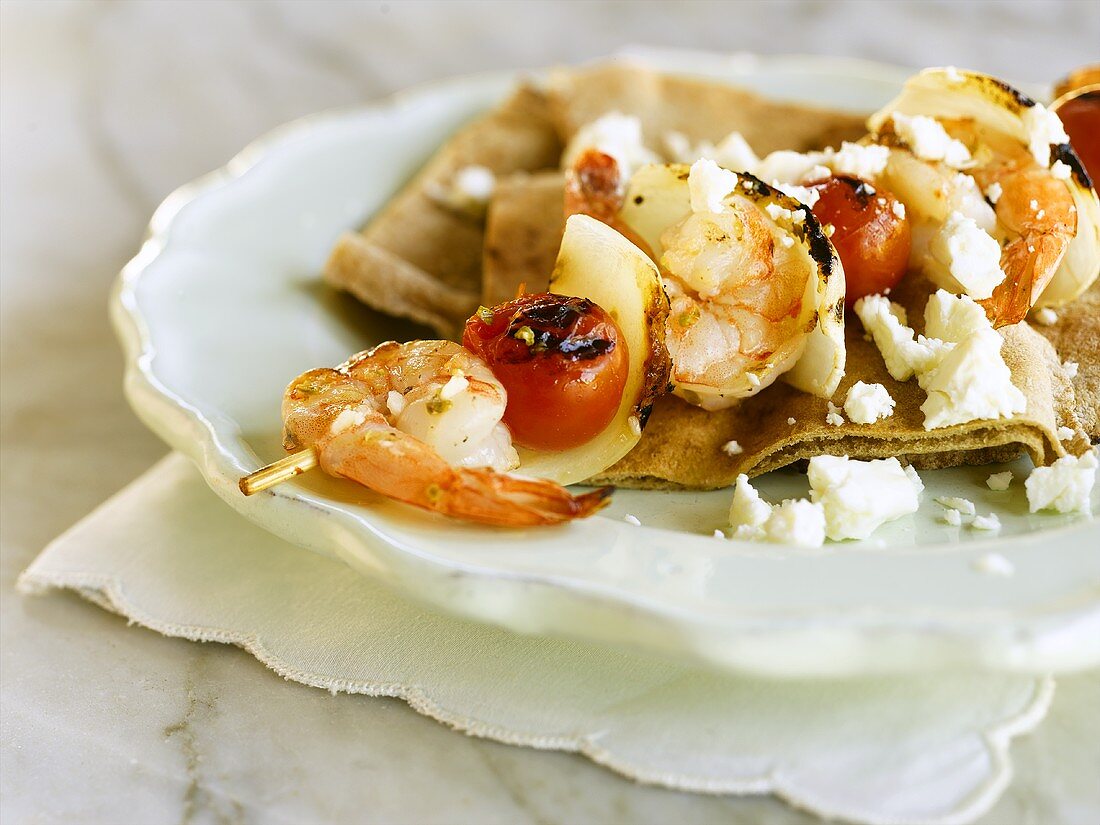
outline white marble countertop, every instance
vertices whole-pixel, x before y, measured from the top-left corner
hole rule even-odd
[[[281,122],[318,109],[366,100],[424,80],[483,69],[535,66],[602,55],[628,43],[858,55],[910,65],[952,63],[1043,83],[1096,56],[1100,10],[1095,2],[862,4],[803,2],[761,4],[403,3],[375,3],[4,3],[0,8],[0,252],[3,468],[2,485],[0,814],[6,822],[699,822],[813,822],[769,798],[730,799],[695,796],[637,786],[575,756],[526,750],[465,737],[419,716],[396,700],[335,696],[278,679],[240,649],[170,640],[133,627],[71,595],[23,599],[13,592],[14,579],[45,543],[149,466],[166,450],[129,412],[120,390],[121,361],[104,311],[109,284],[138,244],[152,209],[171,189],[221,164],[248,141]],[[1100,763],[1100,674],[1062,678],[1051,714],[1039,731],[1013,746],[1018,778],[984,823],[1083,823],[1100,821],[1100,789],[1089,783],[1087,766]]]

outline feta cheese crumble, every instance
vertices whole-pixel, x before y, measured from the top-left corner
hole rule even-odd
[[[330,433],[335,435],[361,425],[366,422],[366,416],[365,412],[357,408],[349,408],[341,411],[332,422],[330,426]]]
[[[1098,462],[1096,452],[1093,448],[1079,457],[1065,455],[1049,466],[1035,468],[1024,483],[1031,513],[1048,508],[1062,513],[1091,512],[1090,494],[1094,485]]]
[[[763,500],[756,489],[752,486],[746,474],[739,474],[735,482],[734,493],[729,513],[730,526],[736,530],[741,528],[758,529],[763,527],[771,513],[771,505]]]
[[[1003,193],[1003,186],[998,182],[993,182],[985,191],[985,195],[991,204],[996,204],[999,200]]]
[[[1023,112],[1022,119],[1027,134],[1029,150],[1038,163],[1044,167],[1050,166],[1051,145],[1060,145],[1069,142],[1069,137],[1060,118],[1041,104],[1037,103]]]
[[[1062,364],[1066,377],[1072,379],[1077,377],[1079,370],[1079,365],[1077,362],[1067,361]]]
[[[724,201],[735,189],[738,179],[735,173],[720,167],[713,160],[701,159],[692,164],[689,174],[688,183],[691,210],[697,213],[701,212],[720,213],[728,208]]]
[[[930,117],[919,115],[909,116],[896,111],[892,116],[895,131],[899,138],[906,143],[915,155],[921,159],[933,161],[942,161],[947,165],[960,170],[971,163],[971,155],[965,144],[958,140],[950,137],[939,122]]]
[[[840,408],[836,406],[833,402],[829,401],[828,404],[828,411],[826,417],[826,423],[832,426],[842,426],[845,422],[843,417],[840,413]]]
[[[792,425],[796,424],[796,419],[792,417],[788,417],[787,422],[788,425]]]
[[[625,522],[635,526],[640,526],[641,524],[640,520],[635,516],[631,514],[627,514],[623,517]]]
[[[904,220],[906,217],[906,212],[904,204],[900,201],[894,201],[891,208],[894,215],[900,220]]]
[[[1056,434],[1059,441],[1067,441],[1072,440],[1075,436],[1075,432],[1072,428],[1064,426],[1060,426],[1057,430]]]
[[[928,430],[974,420],[1007,417],[1026,409],[1026,398],[1011,382],[1011,372],[1001,356],[1003,338],[993,328],[978,304],[965,296],[955,296],[941,290],[930,298],[925,311],[927,329],[945,338],[917,336],[906,324],[904,310],[881,296],[868,296],[856,302],[855,310],[877,346],[892,377],[902,382],[915,375],[928,396],[921,408],[925,415],[924,427]]]
[[[949,508],[942,511],[939,518],[942,522],[950,526],[957,527],[961,526],[962,520],[962,514],[957,510]]]
[[[1001,554],[992,552],[986,553],[974,560],[972,565],[975,570],[986,575],[994,575],[1008,577],[1013,575],[1015,571],[1014,564]]]
[[[811,501],[823,507],[826,535],[830,540],[866,539],[883,523],[917,511],[919,505],[918,496],[923,486],[917,487],[910,476],[896,458],[866,461],[851,460],[846,457],[818,456],[810,459],[808,470]]]
[[[822,547],[825,537],[825,515],[821,505],[802,499],[784,501],[774,507],[763,529],[765,537],[771,542],[806,547]]]
[[[438,186],[430,193],[434,200],[451,209],[477,217],[483,216],[495,188],[495,175],[489,168],[479,165],[467,165],[457,170],[451,179],[449,186]]]
[[[562,156],[562,167],[568,168],[587,150],[594,149],[610,156],[616,161],[623,180],[627,180],[638,167],[650,163],[659,163],[662,159],[644,145],[641,121],[638,117],[626,115],[619,112],[610,112],[581,127],[569,142]]]
[[[687,136],[680,132],[672,131],[665,134],[664,142],[669,155],[675,162],[691,164],[701,159],[711,159],[722,167],[736,171],[752,171],[759,163],[759,159],[740,132],[732,132],[716,145],[705,140],[693,145]]]
[[[975,514],[976,510],[974,503],[967,499],[959,497],[935,497],[935,502],[944,508],[956,510],[965,515],[972,516]]]
[[[1066,180],[1070,179],[1072,172],[1071,167],[1062,161],[1057,159],[1051,166],[1050,169],[1051,177],[1058,180]]]
[[[1001,248],[997,241],[977,224],[975,220],[954,210],[933,236],[929,244],[924,269],[927,275],[938,285],[955,292],[961,292],[977,299],[989,298],[997,286],[1003,282],[1006,276],[1000,266]]]
[[[817,189],[801,186],[794,184],[786,184],[782,183],[777,180],[773,180],[772,185],[774,188],[794,198],[800,202],[812,208],[818,201],[821,197]]]
[[[875,144],[865,145],[844,141],[839,150],[825,150],[825,162],[836,174],[853,176],[867,180],[877,177],[884,171],[889,158],[889,148]]]
[[[996,514],[991,513],[987,515],[976,515],[969,524],[972,529],[983,531],[999,531],[1001,528],[1001,522]]]
[[[986,479],[986,484],[989,489],[995,491],[1005,491],[1009,488],[1014,477],[1012,471],[1005,471],[1000,473],[992,474]]]
[[[743,449],[739,443],[735,440],[731,440],[722,445],[722,452],[731,457],[743,453]]]
[[[1036,323],[1045,326],[1050,326],[1054,324],[1058,321],[1058,315],[1052,308],[1045,307],[1034,313],[1034,319]]]
[[[882,384],[868,384],[862,381],[857,381],[848,391],[844,404],[844,411],[852,422],[860,424],[869,424],[891,416],[896,403]]]
[[[469,386],[469,382],[460,370],[454,373],[439,391],[440,397],[445,400],[452,400],[467,389]]]

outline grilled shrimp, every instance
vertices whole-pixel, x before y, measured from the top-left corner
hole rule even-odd
[[[591,515],[605,505],[609,491],[605,489],[575,497],[556,483],[506,474],[520,464],[508,430],[501,422],[507,400],[505,389],[482,361],[456,343],[445,341],[415,341],[407,343],[388,342],[356,355],[335,369],[317,369],[304,373],[288,386],[283,399],[284,446],[288,451],[315,448],[321,468],[329,474],[354,480],[385,496],[462,520],[505,526],[553,524]]]
[[[566,175],[566,213],[585,213],[614,227],[647,253],[658,265],[670,305],[665,340],[672,362],[671,378],[675,393],[703,409],[723,409],[763,389],[785,372],[796,387],[817,394],[831,394],[843,373],[843,274],[837,259],[813,216],[801,204],[747,175],[739,176],[705,160],[694,165],[644,166],[632,177],[628,193],[614,159],[597,151],[582,154]],[[791,370],[812,341],[812,354],[800,370]]]
[[[983,279],[979,300],[995,327],[1020,322],[1034,304],[1057,304],[1073,298],[1091,284],[1100,269],[1100,206],[1054,114],[987,75],[932,68],[910,79],[900,97],[869,120],[876,142],[891,147],[889,162],[878,180],[902,200],[915,224],[911,263],[942,283],[946,266],[944,227],[952,223],[982,230],[994,240],[977,240],[991,250],[982,259],[993,259],[990,278]],[[998,256],[992,242],[1000,244]]]

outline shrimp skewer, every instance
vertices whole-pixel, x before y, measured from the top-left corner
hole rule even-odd
[[[550,525],[588,516],[605,506],[610,490],[606,488],[576,497],[554,482],[508,475],[519,462],[507,429],[501,422],[507,399],[504,389],[484,363],[456,343],[444,341],[415,341],[403,344],[388,342],[357,355],[335,369],[312,369],[291,383],[283,397],[284,447],[296,452],[285,474],[290,478],[310,463],[310,454],[326,473],[358,482],[387,497],[466,521],[503,526]]]
[[[670,304],[664,337],[672,362],[673,393],[709,411],[729,407],[765,388],[782,375],[798,388],[826,397],[834,391],[843,373],[843,270],[815,218],[803,205],[750,176],[719,169],[712,161],[701,161],[690,168],[683,165],[644,165],[627,183],[620,178],[618,163],[606,154],[592,149],[579,155],[566,175],[565,214],[583,213],[609,224],[645,251],[658,266]]]

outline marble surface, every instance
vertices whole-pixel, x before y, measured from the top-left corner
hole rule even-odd
[[[221,164],[249,140],[281,122],[317,109],[369,99],[420,81],[465,72],[589,58],[628,43],[858,55],[908,64],[954,63],[1043,83],[1094,57],[1100,37],[1100,7],[1094,2],[864,4],[805,2],[761,4],[657,3],[189,3],[5,2],[0,8],[0,302],[2,440],[0,606],[0,814],[6,822],[687,822],[803,823],[815,820],[766,798],[707,798],[636,786],[574,756],[512,748],[455,734],[393,700],[336,697],[278,679],[241,650],[166,639],[134,627],[70,595],[25,600],[12,592],[15,577],[45,543],[166,452],[131,415],[120,392],[121,362],[105,316],[106,293],[117,270],[138,246],[148,215],[171,189]],[[1013,746],[1018,778],[984,823],[1086,823],[1100,820],[1100,790],[1093,781],[1100,754],[1100,674],[1062,678],[1050,717],[1038,732]]]

